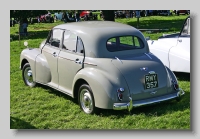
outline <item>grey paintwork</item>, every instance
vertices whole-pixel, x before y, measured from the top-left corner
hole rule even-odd
[[[93,92],[96,107],[108,109],[122,109],[127,108],[128,105],[135,106],[134,104],[141,105],[146,101],[149,104],[156,102],[167,100],[172,98],[169,94],[175,94],[174,98],[178,97],[177,95],[181,90],[174,90],[172,80],[178,82],[176,78],[172,72],[162,64],[160,60],[149,52],[148,44],[140,31],[131,26],[119,23],[106,21],[91,21],[87,22],[68,23],[56,26],[54,29],[58,28],[64,30],[69,30],[81,38],[84,44],[84,54],[79,54],[61,49],[62,45],[58,48],[53,48],[48,45],[45,39],[38,48],[23,50],[20,57],[20,61],[21,69],[26,62],[30,63],[33,75],[33,78],[36,82],[50,86],[73,97],[77,97],[78,85],[84,81],[90,86]],[[126,35],[137,36],[144,42],[144,48],[125,51],[109,52],[106,48],[106,43],[108,39],[114,36],[124,36]],[[158,88],[144,89],[144,75],[148,74],[152,71],[158,74],[158,80],[159,84]],[[119,102],[116,90],[121,87],[124,88],[123,100]],[[146,71],[140,69],[145,67],[149,68]],[[81,61],[77,63],[76,58],[79,58]],[[56,52],[56,56],[52,56],[54,51]]]
[[[148,49],[147,43],[143,35],[143,34],[133,27],[123,24],[119,23],[115,23],[107,21],[91,21],[87,22],[81,22],[71,23],[59,25],[53,28],[60,28],[72,31],[80,37],[84,43],[85,49],[85,55],[86,57],[101,58],[112,58],[116,56],[117,55],[124,55],[124,52],[120,51],[111,53],[106,49],[105,45],[108,39],[114,36],[121,36],[132,35],[137,36],[142,39],[145,45],[145,48],[141,50],[141,49],[138,50],[126,51],[126,54],[131,54],[141,52],[149,52],[149,47]]]

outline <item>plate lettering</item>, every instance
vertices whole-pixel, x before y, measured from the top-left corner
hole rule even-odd
[[[158,81],[157,74],[147,74],[149,75],[145,75],[145,89],[156,88],[158,87]]]

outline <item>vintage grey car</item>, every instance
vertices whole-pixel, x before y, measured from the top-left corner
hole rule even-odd
[[[152,104],[174,99],[178,100],[184,95],[184,91],[179,87],[177,79],[171,70],[165,66],[163,64],[156,56],[150,53],[148,45],[146,40],[142,33],[135,28],[131,26],[115,22],[107,21],[86,21],[82,22],[79,22],[63,24],[55,26],[50,32],[46,40],[43,41],[38,48],[26,48],[21,52],[20,61],[20,68],[22,71],[22,76],[25,84],[33,88],[37,83],[49,86],[62,92],[78,100],[80,107],[85,113],[90,114],[96,113],[99,108],[104,109],[124,110],[126,109],[130,111],[135,107]]]

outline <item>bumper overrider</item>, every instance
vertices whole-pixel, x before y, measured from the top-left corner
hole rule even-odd
[[[158,103],[169,100],[175,99],[179,99],[186,93],[181,89],[177,90],[179,92],[177,92],[163,96],[153,98],[149,99],[141,100],[137,101],[133,101],[131,97],[129,97],[129,102],[127,103],[114,103],[113,105],[113,109],[116,110],[123,110],[128,109],[126,110],[131,111],[133,107],[137,107],[151,104]]]

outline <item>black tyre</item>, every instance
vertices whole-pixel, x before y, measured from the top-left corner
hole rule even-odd
[[[31,87],[35,87],[36,86],[36,82],[34,81],[33,80],[32,71],[29,63],[27,63],[23,66],[22,73],[23,80],[26,85]]]
[[[83,84],[79,89],[78,95],[78,99],[80,107],[86,114],[92,114],[97,113],[97,108],[95,106],[95,102],[92,91],[89,85],[85,84]]]

